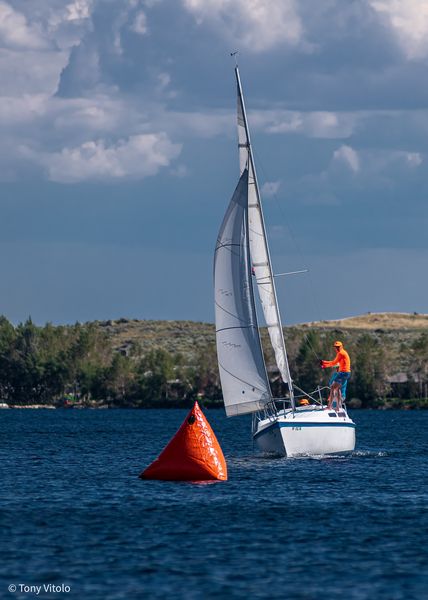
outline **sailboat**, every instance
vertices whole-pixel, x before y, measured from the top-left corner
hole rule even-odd
[[[224,403],[227,417],[253,413],[252,434],[259,450],[289,457],[351,453],[355,447],[355,425],[344,407],[339,411],[325,409],[321,392],[307,394],[294,383],[290,371],[275,285],[275,279],[269,250],[255,165],[239,70],[236,65],[238,138],[240,177],[220,228],[215,249],[214,264],[215,314],[217,355]],[[283,398],[275,398],[272,394],[264,358],[256,309],[256,290],[279,372],[287,390]],[[303,391],[306,404],[301,407],[297,398]]]

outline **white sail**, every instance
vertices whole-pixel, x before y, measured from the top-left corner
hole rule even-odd
[[[248,170],[244,169],[230,203],[222,224],[217,241],[214,262],[215,314],[217,351],[220,375],[226,414],[230,416],[254,412],[263,408],[271,398],[270,390],[259,336],[251,278],[251,268],[249,256],[248,225]]]
[[[241,172],[249,165],[248,219],[249,223],[249,241],[253,272],[255,276],[258,291],[276,362],[283,381],[288,384],[291,396],[293,395],[291,378],[279,310],[266,235],[258,185],[251,145],[248,126],[238,68],[235,69],[236,74],[238,91],[238,108],[237,115],[240,168]]]

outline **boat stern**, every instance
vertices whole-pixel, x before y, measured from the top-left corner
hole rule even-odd
[[[335,455],[351,453],[355,448],[355,424],[345,411],[335,411],[318,408],[294,411],[290,411],[278,414],[276,418],[259,422],[254,434],[254,438],[259,449],[264,452],[270,452],[289,457],[323,455]]]

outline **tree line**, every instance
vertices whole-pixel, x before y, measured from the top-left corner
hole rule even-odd
[[[0,317],[0,401],[10,405],[53,404],[60,406],[157,407],[188,406],[195,398],[210,405],[221,405],[222,396],[214,341],[197,351],[192,358],[177,352],[172,353],[163,348],[145,348],[144,344],[132,343],[126,355],[114,349],[111,337],[94,323],[76,324],[71,326],[35,325],[30,319],[14,327],[5,317]],[[362,333],[350,338],[345,344],[353,359],[353,372],[348,389],[348,397],[355,406],[376,407],[387,404],[400,406],[411,399],[416,406],[427,406],[428,368],[428,334],[423,332],[403,349],[406,359],[404,367],[394,364],[388,351],[374,334]],[[309,392],[327,384],[328,374],[319,368],[319,358],[332,358],[332,343],[338,332],[302,331],[291,346],[289,359],[291,371],[299,386]],[[268,353],[266,358],[273,391],[276,396],[284,396],[285,390],[273,365],[272,355]],[[404,368],[404,373],[395,382],[393,374]]]

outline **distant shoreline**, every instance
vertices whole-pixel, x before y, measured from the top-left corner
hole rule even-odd
[[[40,405],[36,404],[3,406],[3,410],[58,410],[62,411],[75,410],[145,410],[190,410],[192,403],[174,405],[146,406],[123,406],[103,405],[99,406],[83,405],[72,406]],[[348,410],[354,410],[358,411],[363,410],[428,410],[428,403],[423,403],[417,400],[409,400],[395,403],[388,403],[383,405],[367,407],[348,406]],[[202,410],[224,410],[223,405],[217,403],[207,404],[201,403]]]

